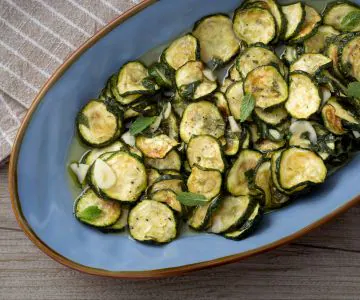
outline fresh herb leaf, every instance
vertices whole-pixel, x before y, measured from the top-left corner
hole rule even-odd
[[[149,67],[149,75],[153,77],[157,84],[166,88],[171,88],[173,84],[174,78],[174,71],[169,68],[166,64],[162,63],[156,62]]]
[[[255,101],[254,97],[250,94],[246,94],[243,99],[241,105],[240,122],[244,122],[251,114],[255,106]]]
[[[77,117],[77,121],[79,125],[81,124],[87,127],[87,128],[91,127],[89,125],[89,121],[87,116],[84,115],[84,114],[80,112]]]
[[[88,207],[79,213],[78,216],[81,219],[89,221],[95,220],[97,218],[101,215],[102,211],[98,206],[88,206]]]
[[[352,82],[348,85],[347,94],[350,97],[360,98],[360,82]]]
[[[207,203],[208,203],[208,199],[206,199],[203,195],[189,192],[182,192],[177,195],[177,200],[186,206],[192,206],[203,205]]]
[[[349,13],[343,18],[341,22],[341,26],[342,30],[350,31],[356,28],[360,23],[360,10],[354,10]]]
[[[132,124],[130,128],[130,134],[134,136],[140,133],[147,128],[155,121],[157,117],[155,116],[151,117],[140,117],[135,120]]]

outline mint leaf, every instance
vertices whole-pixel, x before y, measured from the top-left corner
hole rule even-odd
[[[350,31],[356,28],[360,23],[360,10],[354,10],[349,13],[343,18],[341,22],[341,26],[342,30]]]
[[[206,199],[203,195],[189,192],[182,192],[177,195],[177,200],[186,206],[192,206],[203,205],[207,203],[208,203],[208,199]]]
[[[246,94],[243,99],[241,103],[240,118],[240,122],[244,122],[251,114],[255,106],[255,101],[254,97],[250,94]]]
[[[347,92],[347,96],[351,97],[360,98],[360,82],[351,82],[348,86]]]
[[[98,206],[88,206],[88,207],[79,213],[78,216],[79,218],[84,220],[91,221],[97,218],[101,215],[102,211]]]
[[[135,120],[132,124],[130,128],[130,134],[134,136],[141,132],[147,128],[155,121],[157,117],[155,116],[151,117],[140,117]]]

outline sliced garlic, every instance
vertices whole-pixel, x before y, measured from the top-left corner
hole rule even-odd
[[[116,183],[116,175],[112,168],[105,162],[101,159],[97,159],[94,164],[93,171],[93,179],[95,184],[101,189],[108,189],[115,185]]]
[[[89,168],[90,167],[86,164],[76,163],[72,163],[70,166],[70,167],[72,171],[77,177],[79,183],[82,184],[84,183],[85,178]]]

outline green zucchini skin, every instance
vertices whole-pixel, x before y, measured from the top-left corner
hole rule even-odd
[[[264,213],[264,209],[262,207],[258,202],[256,205],[255,203],[253,210],[246,221],[237,229],[235,231],[226,233],[223,235],[225,238],[237,241],[245,239],[253,233],[254,233],[257,228],[260,224],[263,218]],[[250,215],[255,214],[255,217]]]

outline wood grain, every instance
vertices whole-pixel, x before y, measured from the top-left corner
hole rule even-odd
[[[360,299],[360,205],[354,207],[338,218],[289,245],[265,254],[259,255],[238,263],[197,272],[182,276],[156,280],[133,281],[103,278],[83,274],[66,268],[50,259],[33,245],[19,228],[12,213],[7,187],[7,165],[0,168],[0,299],[8,300],[13,299],[126,299],[302,299]]]

